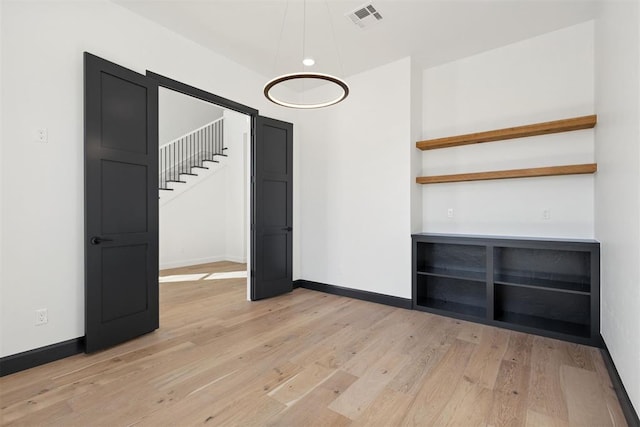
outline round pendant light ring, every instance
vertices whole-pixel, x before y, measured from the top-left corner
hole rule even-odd
[[[326,107],[336,104],[344,100],[349,95],[349,87],[344,81],[336,77],[327,74],[308,72],[295,73],[287,74],[274,78],[265,85],[264,92],[265,97],[274,103],[285,107],[301,109],[310,109]],[[290,81],[300,79],[309,79],[326,81],[336,85],[342,89],[342,93],[337,97],[325,102],[305,104],[288,102],[280,99],[271,94],[271,90],[278,85]]]

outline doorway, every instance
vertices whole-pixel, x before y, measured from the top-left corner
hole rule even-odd
[[[249,174],[248,153],[251,131],[251,116],[160,86],[158,103],[159,143],[159,281],[161,289],[161,309],[162,303],[163,287],[196,282],[212,287],[224,280],[233,280],[236,286],[247,279],[248,215]]]
[[[84,58],[85,198],[85,351],[89,353],[103,349],[153,331],[159,327],[158,275],[159,267],[159,235],[158,231],[159,195],[158,94],[160,86],[251,117],[251,133],[247,147],[247,177],[249,215],[244,223],[248,229],[247,262],[250,266],[247,280],[247,299],[253,300],[273,297],[292,290],[291,246],[292,242],[293,124],[258,116],[257,110],[148,71],[143,75],[114,63],[85,52]]]

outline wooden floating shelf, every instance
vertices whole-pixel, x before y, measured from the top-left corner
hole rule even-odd
[[[416,177],[416,183],[421,184],[428,184],[454,182],[472,181],[502,179],[550,176],[562,175],[585,174],[595,173],[597,170],[597,163],[585,164],[557,166],[521,169],[480,172],[459,174]]]
[[[569,131],[592,128],[596,125],[597,119],[597,115],[591,115],[566,119],[495,130],[428,140],[420,141],[416,143],[416,147],[422,150],[427,150],[496,141],[525,137]]]

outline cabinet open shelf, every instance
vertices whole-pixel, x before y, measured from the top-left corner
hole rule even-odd
[[[543,289],[555,291],[588,295],[589,293],[589,283],[570,281],[564,281],[535,278],[502,274],[495,276],[494,283],[497,284],[511,286],[527,287],[535,289]]]
[[[467,304],[463,304],[444,300],[429,298],[420,298],[420,307],[424,307],[430,309],[427,311],[435,312],[439,312],[443,314],[450,313],[456,313],[460,315],[481,319],[485,317],[486,311],[484,307]]]
[[[484,282],[486,279],[486,272],[482,271],[460,270],[456,269],[442,268],[429,267],[422,271],[416,272],[421,275],[426,275],[442,277],[461,279],[477,281]]]
[[[596,115],[585,116],[572,118],[526,125],[461,135],[420,141],[416,142],[416,147],[422,150],[426,150],[459,146],[464,145],[497,141],[540,135],[592,128],[596,125],[597,119]]]
[[[500,312],[496,314],[496,320],[507,324],[518,325],[535,330],[543,330],[550,331],[569,336],[588,338],[590,334],[590,330],[588,325],[567,322],[555,319],[551,319],[511,312]]]
[[[517,238],[508,237],[430,234],[413,234],[413,308],[419,310],[508,328],[596,346],[601,345],[599,333],[599,243],[591,240],[587,241],[551,239]]]
[[[483,282],[474,281],[465,279],[426,275],[420,275],[417,279],[418,285],[418,289],[416,297],[420,304],[431,309],[447,312],[453,312],[462,315],[484,318],[486,314],[486,306],[485,287]]]
[[[416,178],[416,183],[421,184],[430,184],[456,182],[488,180],[552,176],[586,174],[591,174],[597,171],[597,163],[592,163],[588,164],[567,165],[532,168],[492,171],[469,173],[441,175],[425,176]]]
[[[503,247],[497,245],[494,249],[494,283],[499,284],[512,285],[565,292],[589,294],[590,290],[590,282],[591,262],[590,253],[585,251],[565,250],[555,249],[550,247],[545,249],[533,248]]]

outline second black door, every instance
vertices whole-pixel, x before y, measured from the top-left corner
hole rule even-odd
[[[254,204],[252,214],[252,277],[251,300],[267,298],[292,291],[292,235],[293,193],[292,189],[293,177],[293,124],[259,116],[256,120],[256,138],[253,153],[253,184]]]

